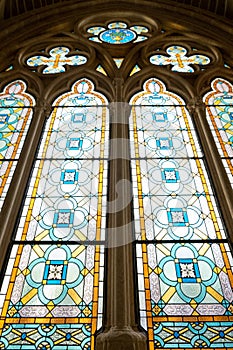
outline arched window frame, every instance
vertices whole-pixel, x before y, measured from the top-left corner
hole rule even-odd
[[[104,55],[104,50],[100,49],[93,45],[93,51],[101,51],[109,77],[105,78],[94,70],[94,63],[96,64],[99,59],[95,58],[85,72],[87,77],[94,78],[97,90],[103,91],[110,97],[110,101],[128,101],[133,92],[140,91],[143,82],[148,77],[155,74],[155,68],[149,65],[145,60],[143,56],[138,54],[139,51],[137,47],[128,54],[128,59],[123,63],[121,75],[110,60],[110,54]],[[29,135],[25,144],[24,153],[21,158],[22,160],[18,168],[22,172],[16,172],[14,179],[22,177],[24,173],[26,179],[29,173],[24,167],[33,163],[33,155],[36,151],[36,147],[32,145],[32,140],[38,141],[45,115],[45,111],[50,107],[48,101],[49,91],[45,92],[43,85],[40,80],[34,73],[28,74],[25,67],[16,66],[18,71],[17,75],[30,82],[34,81],[34,91],[39,85],[41,93],[36,92],[38,97],[46,102],[37,108],[37,112],[39,122],[34,120],[33,126],[31,126]],[[167,80],[173,79],[174,86],[170,81],[168,84],[172,91],[180,92],[189,103],[189,107],[195,119],[198,130],[200,130],[200,138],[205,148],[205,153],[212,149],[213,142],[212,137],[209,132],[206,124],[202,105],[196,100],[196,96],[200,96],[199,91],[191,88],[191,83],[184,84],[184,79],[189,77],[179,78],[177,73],[171,74],[168,68],[165,74],[165,70],[158,67],[156,70],[156,76],[161,77],[165,75]],[[218,193],[220,203],[224,202],[223,197],[230,198],[225,196],[230,188],[223,169],[219,164],[218,158],[212,150],[211,155],[211,160],[208,161],[211,174],[213,175],[213,181]],[[53,96],[58,95],[58,91],[67,91],[63,84],[67,79],[72,78],[72,73],[67,72],[65,77],[56,77],[50,86]],[[127,78],[133,66],[129,64],[134,55],[141,64],[143,70],[133,77],[128,79]],[[229,220],[230,206],[230,201],[228,198],[228,205],[222,205],[223,215],[229,232],[231,221],[231,217]],[[117,124],[117,127],[112,129],[112,134],[122,134],[127,140],[127,127]],[[11,232],[16,220],[16,214],[13,218],[11,226],[4,226],[5,232]],[[5,206],[4,213],[6,213],[12,197],[9,195]],[[179,86],[178,81],[183,83],[186,88],[185,94]],[[231,73],[222,68],[222,75],[231,76]],[[82,77],[85,71],[75,69],[79,76]],[[111,88],[110,79],[114,77],[114,87]],[[2,73],[3,77],[10,80],[8,73]],[[123,91],[121,89],[122,83],[125,79],[125,85]],[[216,162],[215,166],[211,165],[213,158]],[[200,72],[199,86],[201,80],[204,81],[201,77],[202,72]],[[21,187],[20,193],[21,199],[23,195],[23,191]],[[219,168],[218,175],[215,175],[216,168]],[[221,60],[219,53],[217,66]],[[21,186],[22,182],[18,182],[18,190]],[[212,77],[216,74],[213,67]],[[129,165],[127,163],[123,165],[127,169]],[[205,75],[210,79],[210,73]],[[27,182],[24,179],[24,188]],[[14,208],[19,208],[18,203]],[[179,43],[183,43],[179,37]],[[109,51],[114,51],[111,47]],[[112,164],[112,169],[114,169],[114,164]],[[223,181],[227,185],[222,185]],[[198,86],[198,77],[196,80]],[[221,179],[219,182],[219,173]],[[98,82],[101,78],[101,83]],[[196,117],[198,114],[200,118]],[[7,222],[7,215],[5,222]],[[11,76],[15,74],[14,72]],[[110,177],[110,182],[112,181]],[[109,317],[109,322],[111,322]]]

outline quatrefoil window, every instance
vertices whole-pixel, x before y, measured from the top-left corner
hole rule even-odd
[[[194,70],[190,65],[196,64],[197,65],[202,65],[200,66],[206,65],[210,63],[210,61],[209,57],[205,56],[206,55],[197,54],[189,56],[186,55],[187,51],[184,47],[180,46],[169,46],[166,51],[169,56],[167,56],[160,54],[156,54],[150,57],[150,62],[155,65],[161,65],[159,66],[168,65],[172,65],[171,71],[184,72],[190,73],[194,72]]]
[[[87,28],[87,32],[93,35],[88,39],[99,43],[103,43],[103,42],[111,44],[125,44],[131,42],[135,43],[138,42],[147,40],[149,38],[144,34],[149,32],[148,27],[136,25],[130,27],[124,22],[113,22],[108,24],[107,28],[105,27],[98,26]]]
[[[81,55],[76,55],[66,56],[70,53],[70,49],[66,47],[55,47],[49,51],[50,56],[40,55],[30,57],[27,61],[27,65],[31,67],[47,66],[42,71],[43,74],[50,74],[61,73],[66,71],[65,65],[76,66],[84,64],[87,62],[87,58],[85,56]]]

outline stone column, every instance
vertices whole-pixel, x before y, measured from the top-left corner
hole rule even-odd
[[[2,267],[11,242],[11,238],[15,227],[19,211],[21,207],[28,180],[36,151],[43,127],[45,118],[49,116],[51,108],[48,105],[42,104],[34,108],[33,116],[29,130],[14,174],[0,215],[1,228],[0,229],[0,269],[2,272]]]
[[[130,112],[130,107],[128,103],[117,102],[111,104],[110,108],[111,124],[111,141],[109,167],[109,192],[107,242],[106,292],[105,296],[106,304],[106,315],[103,332],[98,335],[96,339],[96,350],[147,350],[146,335],[139,331],[136,321],[134,272],[133,253],[133,226],[131,212],[131,204],[132,198],[130,176],[130,155],[128,135],[128,120]],[[118,84],[118,90],[121,82],[119,79]]]
[[[229,180],[218,152],[217,147],[213,138],[206,116],[206,106],[202,101],[201,97],[192,99],[188,104],[187,107],[190,113],[193,117],[194,122],[198,131],[199,136],[201,140],[202,146],[204,153],[206,162],[210,171],[214,186],[216,195],[219,200],[221,206],[221,210],[227,230],[230,240],[233,245],[233,227],[232,223],[233,213],[233,192]]]
[[[4,19],[5,6],[6,0],[1,0],[0,3],[0,19]]]

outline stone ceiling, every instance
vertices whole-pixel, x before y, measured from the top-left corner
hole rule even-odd
[[[49,6],[57,3],[68,2],[72,2],[75,0],[1,0],[1,4],[2,8],[5,1],[5,8],[2,12],[4,13],[4,18],[9,18],[13,16],[16,16],[22,13],[29,11],[46,6]],[[233,0],[166,0],[167,3],[172,2],[189,5],[198,8],[207,10],[230,19],[233,19]],[[153,0],[159,2],[163,2],[163,0]]]

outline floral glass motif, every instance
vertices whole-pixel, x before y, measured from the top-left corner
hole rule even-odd
[[[17,162],[19,158],[30,123],[32,118],[33,112],[32,108],[35,103],[34,98],[25,92],[27,87],[23,81],[17,80],[7,85],[2,93],[0,93],[0,209],[1,209],[15,169]]]
[[[228,348],[232,346],[233,336],[232,322],[233,318],[233,298],[232,257],[205,167],[203,157],[193,125],[183,100],[177,95],[166,90],[166,86],[158,79],[153,78],[145,82],[143,91],[133,96],[131,100],[132,112],[130,119],[130,138],[133,145],[131,152],[132,176],[134,192],[134,213],[140,316],[141,324],[148,332],[150,350],[157,348],[182,349],[203,348]]]
[[[39,55],[30,57],[27,61],[27,64],[31,67],[48,66],[42,70],[43,75],[44,74],[52,74],[65,72],[66,70],[64,66],[67,65],[74,66],[78,66],[86,63],[87,62],[87,58],[85,56],[81,55],[77,55],[67,56],[71,50],[66,47],[55,47],[49,51],[50,57],[43,55]]]
[[[194,69],[189,65],[193,65],[193,64],[202,66],[210,63],[210,60],[208,56],[198,54],[187,56],[187,51],[184,47],[178,46],[169,46],[166,51],[170,57],[162,55],[163,54],[156,54],[150,57],[150,62],[155,65],[161,65],[159,66],[168,65],[172,65],[171,71],[184,72],[190,73],[194,72]]]
[[[19,347],[23,350],[29,349],[59,349],[72,350],[77,348],[94,350],[94,333],[102,324],[103,289],[104,239],[106,215],[107,162],[108,152],[108,114],[106,97],[94,91],[93,83],[86,79],[81,79],[74,84],[71,91],[58,97],[53,105],[53,111],[46,124],[30,181],[22,213],[10,257],[9,266],[3,283],[5,287],[0,297],[0,347],[4,345]]]
[[[138,42],[143,41],[148,39],[148,37],[142,34],[148,33],[148,28],[143,26],[137,25],[129,27],[125,22],[113,22],[108,24],[107,28],[99,26],[87,28],[87,32],[94,36],[89,37],[89,40],[101,43],[104,42],[111,44],[123,44],[131,42],[135,43]]]
[[[213,90],[209,92],[204,96],[203,100],[206,105],[207,111],[207,119],[209,124],[222,160],[230,181],[233,187],[233,85],[229,82],[221,78],[216,78],[218,79],[213,80],[211,86]]]

